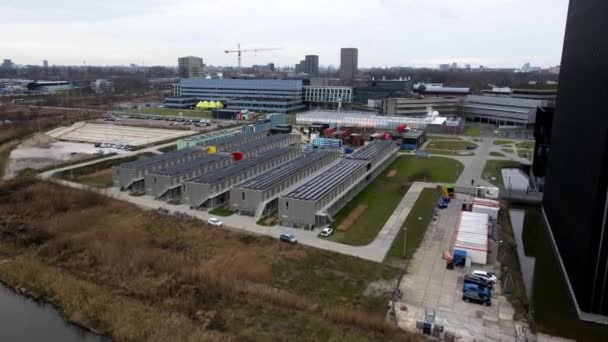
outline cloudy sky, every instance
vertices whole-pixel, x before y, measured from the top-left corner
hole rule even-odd
[[[526,62],[545,67],[560,64],[568,0],[255,0],[109,0],[97,1],[75,0],[0,0],[0,58],[11,58],[16,64],[41,64],[44,58],[52,64],[125,65],[132,63],[150,65],[177,65],[177,56],[192,55],[203,57],[207,65],[236,65],[236,55],[225,55],[224,50],[236,48],[238,42],[245,48],[282,48],[281,50],[244,54],[243,65],[273,62],[278,65],[294,65],[306,54],[319,54],[321,65],[339,65],[339,47],[359,47],[359,65],[363,67],[376,66],[436,66],[440,63],[456,62],[498,67],[519,66]]]

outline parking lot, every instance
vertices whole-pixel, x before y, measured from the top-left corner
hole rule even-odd
[[[442,251],[449,250],[453,241],[462,201],[457,198],[452,200],[447,209],[438,210],[435,218],[429,226],[421,245],[414,255],[400,284],[401,300],[396,306],[396,317],[400,327],[411,330],[416,328],[416,320],[424,320],[426,309],[435,311],[435,323],[444,326],[444,331],[453,333],[463,341],[483,340],[488,341],[515,340],[516,332],[513,320],[514,309],[504,296],[498,283],[492,292],[492,305],[488,307],[478,304],[464,302],[462,298],[463,276],[475,270],[483,270],[499,273],[499,268],[495,262],[497,246],[493,243],[489,244],[492,251],[488,256],[489,265],[473,265],[470,269],[457,267],[452,270],[446,269],[446,261],[442,259]]]

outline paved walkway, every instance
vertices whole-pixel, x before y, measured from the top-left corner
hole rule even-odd
[[[309,246],[342,254],[349,255],[376,262],[383,262],[393,241],[419,195],[423,187],[436,187],[434,183],[414,183],[384,227],[373,242],[365,246],[352,246],[331,241],[318,237],[319,230],[311,231],[278,225],[270,227],[257,224],[254,218],[235,214],[227,217],[220,217],[227,229],[244,231],[250,233],[278,238],[281,233],[290,233],[296,236],[299,243]],[[74,188],[93,191],[121,200],[129,202],[143,209],[150,210],[156,210],[161,207],[167,209],[172,213],[178,212],[185,213],[204,221],[214,216],[205,211],[193,210],[187,204],[173,205],[156,200],[149,196],[132,196],[125,192],[121,192],[118,188],[100,189],[91,187],[77,183],[51,178],[48,174],[44,177],[57,183]]]
[[[449,250],[455,233],[455,227],[459,219],[461,200],[453,199],[446,210],[439,210],[437,219],[429,225],[421,245],[414,254],[400,285],[402,296],[400,301],[397,305],[397,320],[400,327],[411,330],[415,329],[416,320],[424,319],[425,309],[436,310],[436,323],[444,326],[445,330],[456,333],[460,341],[515,341],[515,328],[513,324],[513,316],[514,310],[503,295],[499,285],[493,290],[492,306],[487,307],[477,304],[466,303],[461,299],[464,273],[472,271],[465,268],[457,268],[453,270],[446,269],[446,262],[442,258],[443,250]],[[497,271],[499,267],[495,264],[483,266],[477,264],[475,269],[483,269]]]

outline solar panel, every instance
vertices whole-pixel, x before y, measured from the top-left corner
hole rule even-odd
[[[191,182],[200,183],[207,183],[211,184],[219,182],[224,179],[245,171],[246,170],[254,167],[267,161],[297,149],[296,147],[285,147],[281,148],[278,148],[261,154],[255,157],[248,158],[230,165],[224,168],[212,171],[196,178],[192,179]]]
[[[264,190],[269,189],[287,179],[298,172],[304,171],[326,158],[329,158],[337,153],[333,151],[315,151],[306,154],[269,172],[256,177],[242,184],[239,188],[255,190]]]
[[[229,154],[221,153],[217,153],[213,154],[209,154],[174,166],[162,169],[152,173],[152,174],[168,176],[176,176],[190,171],[194,169],[197,169],[205,165],[216,162],[221,159],[228,159],[233,157]]]
[[[350,159],[369,160],[373,159],[375,157],[380,154],[387,149],[391,148],[391,147],[395,146],[395,142],[388,140],[375,140],[358,150],[349,157]]]
[[[205,153],[200,147],[191,147],[161,154],[159,155],[152,156],[148,158],[137,160],[119,165],[119,167],[126,168],[134,169],[145,168],[162,162],[168,160],[170,160],[197,153]]]
[[[368,161],[360,160],[344,159],[337,164],[331,167],[307,182],[293,190],[284,197],[288,198],[306,200],[317,200],[329,192],[347,178],[356,172],[360,169],[365,167]]]

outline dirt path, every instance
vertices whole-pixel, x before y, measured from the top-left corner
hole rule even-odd
[[[337,230],[342,231],[347,231],[352,224],[360,217],[367,208],[367,205],[360,204],[360,205],[355,208],[337,228]]]
[[[397,170],[393,169],[389,171],[386,176],[387,178],[391,178],[395,176],[397,174]]]

